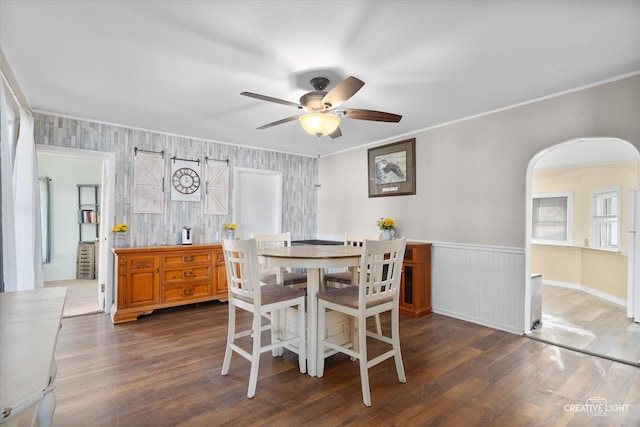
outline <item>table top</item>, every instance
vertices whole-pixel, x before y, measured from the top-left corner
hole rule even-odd
[[[294,246],[269,248],[264,248],[257,250],[260,256],[276,258],[293,258],[316,259],[328,259],[343,258],[360,257],[362,254],[362,248],[358,247],[339,245],[298,245]]]
[[[49,379],[66,296],[67,288],[60,287],[24,291],[0,293],[0,406],[3,411],[7,408],[14,408],[43,390],[49,385]]]

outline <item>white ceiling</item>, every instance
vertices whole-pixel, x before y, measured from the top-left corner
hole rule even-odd
[[[223,142],[316,156],[395,138],[435,126],[640,71],[640,1],[185,1],[30,1],[0,0],[0,46],[33,110]],[[258,126],[296,114],[296,108],[240,96],[245,90],[295,102],[312,88],[306,82],[316,74],[331,78],[330,88],[351,74],[367,84],[342,107],[379,110],[403,115],[400,124],[343,119],[341,138],[315,137],[304,132],[296,121],[259,131]]]

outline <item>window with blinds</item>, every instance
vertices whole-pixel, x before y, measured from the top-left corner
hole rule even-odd
[[[557,194],[535,195],[532,200],[532,243],[543,244],[571,245],[572,240],[573,196],[570,192]]]

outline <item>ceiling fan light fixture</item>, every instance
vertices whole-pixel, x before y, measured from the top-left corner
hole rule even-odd
[[[337,129],[341,122],[340,118],[332,114],[320,113],[308,113],[299,117],[299,120],[304,130],[310,134],[318,136],[327,135],[332,133]]]

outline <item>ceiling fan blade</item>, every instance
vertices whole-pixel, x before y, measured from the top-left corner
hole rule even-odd
[[[328,135],[330,137],[333,139],[338,137],[342,136],[341,130],[339,126],[335,131]]]
[[[403,116],[391,113],[362,109],[345,109],[342,110],[345,117],[352,119],[375,121],[388,122],[399,122]]]
[[[302,109],[302,106],[297,103],[295,103],[288,101],[268,96],[249,92],[242,92],[241,95],[242,95],[266,101],[271,102],[277,103],[289,106],[293,106],[297,108]]]
[[[258,129],[264,129],[268,128],[285,123],[296,120],[300,117],[296,115],[270,123],[264,125],[257,128]]]
[[[350,76],[339,84],[325,95],[323,99],[323,105],[331,109],[335,108],[343,103],[360,90],[365,83],[357,78]]]

